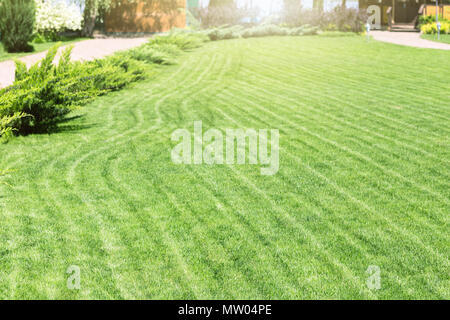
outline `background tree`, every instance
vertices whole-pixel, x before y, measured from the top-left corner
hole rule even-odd
[[[88,37],[92,37],[94,31],[96,19],[99,11],[101,7],[109,7],[112,0],[85,0],[84,6],[83,19],[83,24],[82,35]]]
[[[215,27],[226,25],[233,25],[242,23],[242,19],[252,16],[252,10],[248,3],[240,2],[241,6],[237,7],[237,2],[240,0],[210,0],[209,5],[206,7],[198,10],[197,15],[202,24],[202,27],[206,28]]]
[[[23,52],[30,51],[34,48],[29,43],[32,37],[35,20],[35,4],[34,0],[0,0],[0,29],[3,45],[8,52]]]
[[[101,12],[106,12],[112,7],[123,4],[130,4],[137,3],[141,1],[151,2],[152,1],[157,1],[162,3],[162,7],[167,8],[175,8],[180,1],[178,0],[71,0],[82,8],[84,8],[83,13],[84,23],[83,21],[82,35],[86,37],[92,37],[97,20]]]
[[[283,21],[289,25],[292,26],[297,26],[302,23],[301,22],[302,12],[301,0],[283,0]]]
[[[313,8],[320,12],[323,12],[324,10],[324,0],[313,0]]]
[[[209,5],[210,8],[216,7],[226,6],[230,6],[235,5],[235,1],[233,0],[210,0]]]

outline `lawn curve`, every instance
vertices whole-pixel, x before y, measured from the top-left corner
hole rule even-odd
[[[14,187],[0,185],[0,298],[155,299],[315,299],[450,298],[449,253],[450,152],[449,143],[450,105],[448,82],[450,52],[404,47],[366,40],[362,37],[331,38],[307,36],[303,37],[275,37],[212,42],[182,55],[177,65],[158,67],[152,77],[129,88],[100,98],[76,112],[79,117],[61,125],[59,133],[19,137],[1,147],[0,168],[18,170],[6,180]],[[276,129],[280,130],[280,170],[275,176],[262,176],[257,165],[176,165],[171,162],[172,132],[180,127],[193,131],[193,122],[202,120],[204,128],[235,128]],[[81,290],[68,290],[66,269],[72,265],[80,266]],[[367,286],[367,268],[375,265],[381,269],[381,288],[375,291]]]

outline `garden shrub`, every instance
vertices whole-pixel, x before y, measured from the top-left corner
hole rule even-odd
[[[300,27],[292,28],[285,27],[277,25],[269,24],[265,24],[263,25],[255,26],[250,28],[246,28],[239,26],[216,28],[204,31],[211,41],[224,40],[228,39],[243,38],[261,37],[272,36],[296,36],[318,34],[319,28],[314,26],[306,25]]]
[[[438,32],[437,23],[435,22],[433,23],[425,24],[421,26],[421,32],[424,34],[437,34]],[[440,33],[443,34],[450,34],[450,23],[448,22],[441,22],[441,28]]]
[[[227,26],[216,28],[211,29],[206,31],[205,33],[211,41],[215,41],[240,38],[242,33],[245,27],[238,25],[230,27]]]
[[[322,15],[318,26],[325,30],[331,31],[354,32],[358,33],[363,31],[364,26],[367,20],[367,13],[363,10],[356,9],[352,8],[347,8],[337,7],[333,10],[328,12],[324,12]],[[329,30],[330,26],[334,26],[335,30]]]
[[[10,116],[6,115],[7,116],[0,117],[0,143],[6,142],[13,135],[14,131],[16,131],[17,124],[19,120],[28,116],[30,116],[26,114],[21,112],[16,112],[18,113],[15,113]]]
[[[312,9],[303,9],[298,1],[290,1],[292,2],[282,15],[283,23],[290,28],[308,25],[320,28],[322,30],[331,31],[355,32],[359,33],[363,31],[363,27],[367,20],[367,13],[363,10],[351,8],[344,8],[340,6],[335,7],[332,11],[321,12],[318,10]]]
[[[181,50],[185,51],[199,47],[205,42],[209,40],[205,34],[201,33],[192,33],[179,31],[175,31],[163,36],[158,36],[154,38],[149,40],[149,45],[165,45],[169,44],[177,46]]]
[[[129,50],[121,54],[132,59],[149,63],[168,65],[175,63],[174,57],[180,54],[181,52],[199,47],[208,40],[207,36],[205,34],[196,32],[189,32],[181,30],[174,30],[167,35],[155,37],[149,40],[149,42],[137,48]]]
[[[23,134],[47,131],[52,128],[72,110],[86,103],[95,97],[111,91],[119,90],[129,84],[145,77],[145,64],[133,59],[121,56],[113,56],[103,59],[90,62],[70,62],[71,46],[62,53],[58,65],[53,62],[59,46],[55,46],[49,51],[44,59],[27,70],[26,66],[21,61],[16,61],[16,79],[13,85],[0,91],[0,117],[11,117],[15,115],[27,115],[8,123],[9,133],[13,130]]]
[[[0,137],[7,137],[14,133],[26,134],[37,132],[47,132],[52,129],[72,110],[81,106],[98,96],[113,91],[119,90],[129,84],[145,78],[148,74],[152,64],[165,64],[174,63],[173,58],[182,51],[200,46],[208,38],[203,34],[174,32],[166,36],[156,37],[138,48],[118,53],[109,57],[88,62],[70,62],[72,46],[62,52],[58,63],[54,63],[58,48],[58,44],[50,49],[45,58],[28,69],[24,63],[16,61],[16,78],[12,86],[0,90]]]
[[[166,65],[174,64],[175,62],[173,57],[179,53],[180,49],[176,46],[172,44],[160,44],[156,45],[145,45],[138,48],[127,51],[124,55],[136,60],[140,61],[144,61],[148,63],[152,63]]]
[[[173,44],[154,44],[153,43],[152,48],[163,53],[165,53],[172,57],[178,56],[182,51],[179,47]],[[146,45],[150,45],[150,42],[149,44]]]
[[[232,3],[227,4],[223,4],[215,6],[209,6],[205,8],[198,8],[192,11],[195,16],[196,16],[201,23],[202,27],[206,29],[226,25],[237,25],[241,23],[246,19],[251,21],[255,20],[258,15],[258,10],[254,9],[250,9],[243,7],[239,7]]]
[[[436,17],[431,15],[420,15],[418,20],[418,24],[420,28],[422,25],[431,24],[436,21]]]
[[[36,17],[35,32],[45,38],[46,40],[55,41],[59,39],[59,33],[68,30],[76,31],[81,29],[83,18],[80,12],[79,8],[77,8],[75,4],[68,5],[64,2],[58,2],[45,0],[34,0],[36,4]]]
[[[32,40],[34,21],[35,23],[35,11],[34,0],[2,0],[0,3],[0,30],[2,39],[1,40],[7,52],[23,52],[32,51],[33,47],[28,43]]]
[[[418,25],[419,29],[421,29],[423,25],[431,24],[436,23],[436,16],[434,15],[430,15],[424,16],[426,15],[420,15],[418,21]],[[442,25],[443,21],[445,23],[450,23],[450,20],[446,19],[441,16],[438,16],[438,21],[440,21]]]
[[[358,36],[358,34],[352,32],[334,31],[324,31],[319,34],[319,37],[351,37]]]
[[[146,78],[146,75],[148,68],[145,63],[136,60],[121,54],[117,54],[103,59],[99,59],[89,63],[76,62],[75,65],[74,72],[76,73],[81,72],[78,70],[85,70],[86,77],[90,75],[92,81],[91,86],[100,91],[101,94],[111,91],[115,91],[121,89],[129,84]]]
[[[243,39],[244,38],[256,37],[275,36],[284,36],[289,34],[289,29],[287,28],[281,27],[277,25],[259,25],[261,26],[256,26],[245,30],[242,34]]]

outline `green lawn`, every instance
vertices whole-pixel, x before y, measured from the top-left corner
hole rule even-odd
[[[2,61],[19,58],[24,56],[34,54],[32,53],[37,53],[48,50],[49,49],[54,46],[57,42],[48,42],[44,43],[33,43],[34,50],[33,52],[19,53],[9,53],[5,51],[2,44],[0,42],[0,62]],[[71,38],[73,39],[68,39],[60,42],[62,45],[66,45],[80,41],[85,40],[85,38]]]
[[[154,77],[131,88],[100,98],[77,113],[80,117],[62,125],[60,132],[16,138],[1,147],[0,168],[18,170],[5,180],[14,187],[0,185],[0,298],[137,298],[160,299],[274,298],[371,299],[450,298],[449,255],[450,169],[450,106],[448,87],[450,52],[410,48],[373,41],[367,42],[365,38],[283,37],[213,42],[182,56],[179,65],[165,67]],[[280,129],[280,170],[275,176],[263,176],[256,165],[176,165],[171,162],[172,132],[181,127],[192,131],[195,120],[202,120],[204,129],[249,128]],[[80,266],[81,290],[68,290],[66,269],[72,265]],[[381,270],[381,290],[368,289],[366,271],[373,264]]]
[[[421,38],[428,40],[450,44],[450,34],[442,34],[441,33],[440,38],[438,41],[437,35],[424,34],[420,36],[423,37]]]

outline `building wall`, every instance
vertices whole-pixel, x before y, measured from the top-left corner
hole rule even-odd
[[[439,8],[439,15],[444,17],[445,19],[449,19],[450,21],[450,4],[448,5],[440,5]],[[428,4],[426,7],[425,14],[426,15],[436,15],[436,7],[437,6]]]
[[[186,0],[173,0],[169,1],[151,0],[143,0],[130,3],[125,0],[119,5],[112,6],[111,10],[105,15],[105,31],[109,33],[119,32],[140,33],[146,33],[163,32],[168,31],[173,28],[184,28],[186,25]]]
[[[392,4],[392,0],[359,0],[359,9],[367,11],[369,17],[369,21],[372,29],[376,29],[385,28],[388,24],[388,19],[387,10]]]

